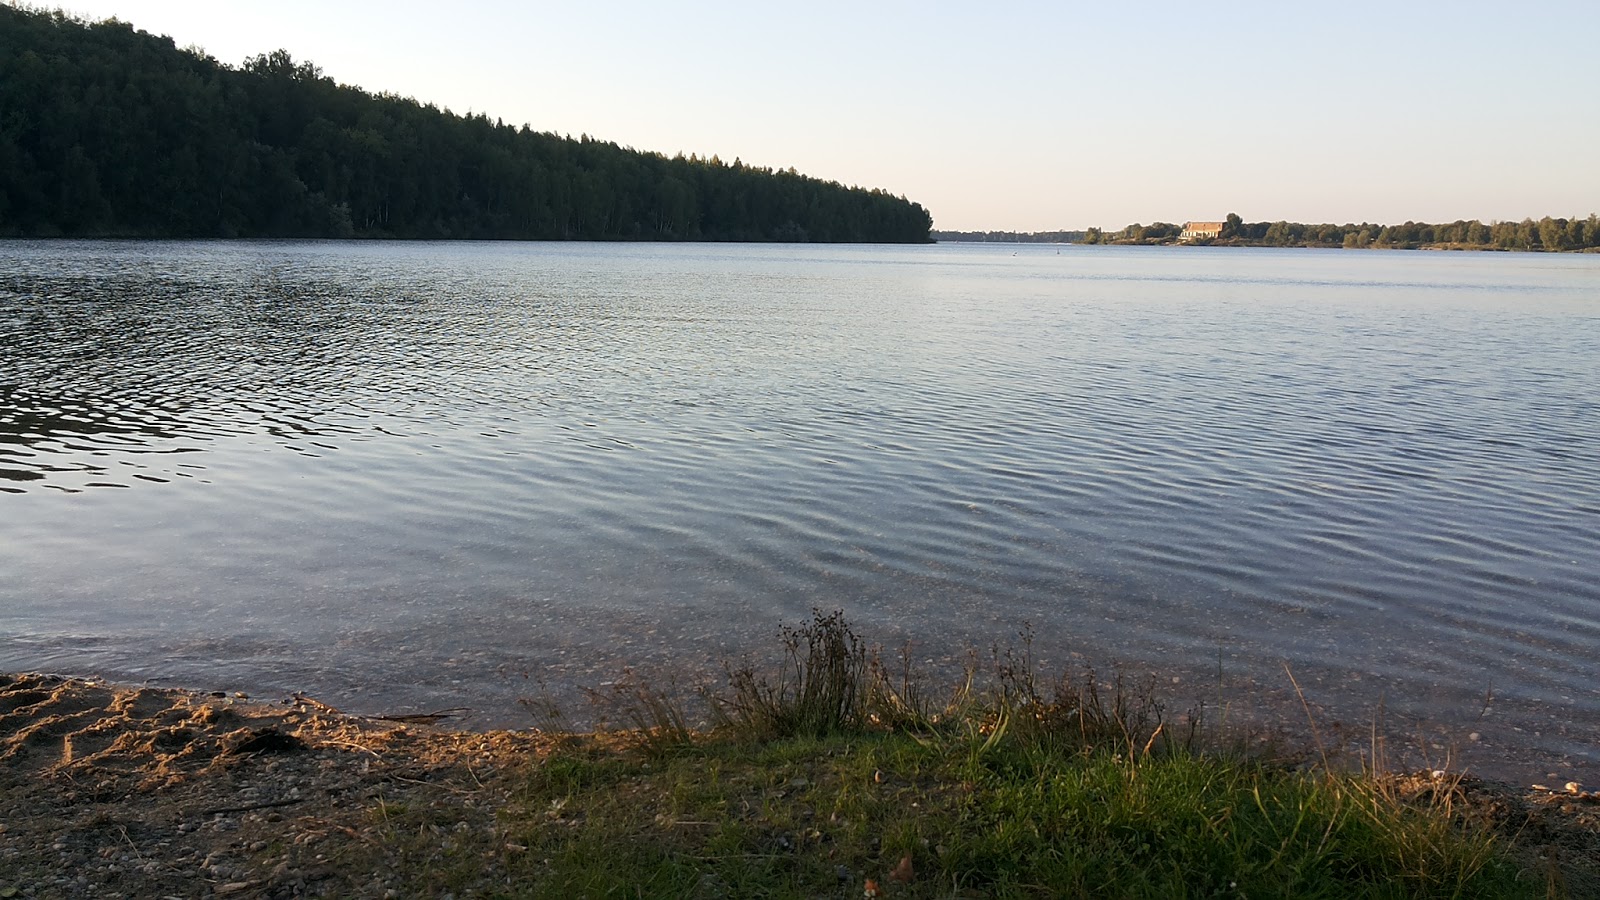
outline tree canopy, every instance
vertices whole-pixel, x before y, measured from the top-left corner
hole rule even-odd
[[[1030,232],[998,231],[932,231],[933,240],[943,242],[993,242],[1016,243],[1074,243],[1083,241],[1086,235],[1085,231],[1064,231]]]
[[[91,23],[66,15],[0,5],[0,235],[219,236],[885,242],[926,242],[932,222],[925,208],[902,197],[742,163],[642,152],[585,136],[573,139],[476,115],[458,115],[415,100],[339,84],[280,49],[233,67],[117,20]]]
[[[1450,223],[1434,224],[1408,221],[1400,225],[1361,224],[1307,224],[1283,221],[1249,223],[1235,213],[1228,214],[1218,239],[1202,242],[1228,246],[1324,247],[1417,249],[1425,246],[1460,249],[1536,250],[1559,251],[1600,248],[1600,219],[1592,213],[1585,218],[1551,218],[1485,224],[1477,220],[1458,220]],[[1098,240],[1107,243],[1170,243],[1178,237],[1182,227],[1157,223],[1151,226],[1131,225],[1121,231],[1102,235]]]

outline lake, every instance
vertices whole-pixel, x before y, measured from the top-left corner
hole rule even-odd
[[[777,628],[840,607],[863,635],[940,668],[1032,627],[1035,653],[1053,668],[1081,660],[1157,678],[1176,709],[1198,699],[1297,720],[1287,664],[1324,725],[1366,735],[1373,721],[1424,756],[1510,779],[1600,778],[1600,255],[981,245],[865,246],[276,242],[8,242],[0,242],[0,667],[282,695],[298,689],[352,712],[380,713],[472,706],[476,726],[532,724],[516,698],[602,684],[630,664],[646,674],[716,672],[722,660],[773,647]]]

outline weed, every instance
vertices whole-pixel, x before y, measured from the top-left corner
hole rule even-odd
[[[758,673],[751,665],[725,668],[730,695],[712,695],[712,710],[718,724],[756,738],[831,734],[862,727],[866,722],[869,667],[867,649],[845,620],[841,610],[826,614],[814,609],[812,621],[795,628],[785,626],[781,631],[784,652],[774,679]]]
[[[675,677],[668,676],[665,687],[657,687],[630,669],[625,669],[623,675],[603,690],[588,689],[588,697],[596,709],[603,725],[609,725],[619,720],[629,728],[633,737],[648,750],[656,754],[667,753],[691,745],[696,738]]]
[[[811,621],[782,631],[783,655],[774,673],[729,665],[723,690],[705,690],[715,728],[695,732],[675,692],[655,691],[630,673],[595,698],[641,737],[597,752],[567,746],[538,766],[507,826],[540,866],[526,873],[529,896],[663,893],[689,895],[858,896],[866,877],[887,885],[893,872],[916,872],[915,881],[895,879],[897,896],[1010,895],[1167,897],[1533,897],[1546,886],[1521,877],[1491,832],[1465,828],[1453,806],[1460,784],[1448,778],[1404,789],[1372,772],[1340,775],[1327,766],[1292,767],[1209,743],[1199,710],[1171,719],[1150,680],[1104,679],[1088,665],[1050,679],[1040,673],[1027,629],[1013,647],[995,648],[989,672],[972,663],[947,695],[927,689],[905,648],[892,666],[858,637],[840,613],[813,612]]]

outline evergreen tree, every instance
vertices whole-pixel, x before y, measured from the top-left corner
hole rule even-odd
[[[901,197],[749,165],[641,152],[585,136],[578,140],[507,126],[484,115],[458,116],[415,101],[336,84],[317,67],[281,49],[253,57],[236,69],[117,21],[89,23],[64,15],[0,5],[0,235],[270,236],[690,240],[928,241],[932,222],[924,208]]]

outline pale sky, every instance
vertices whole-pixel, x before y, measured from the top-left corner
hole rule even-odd
[[[1261,2],[919,3],[541,2],[384,0],[58,0],[66,11],[94,19],[114,16],[230,63],[281,47],[338,81],[574,136],[585,134],[641,149],[721,156],[905,195],[929,208],[939,229],[1031,231],[1219,218],[1233,210],[1249,221],[1384,222],[1588,215],[1600,205],[1600,0],[1542,2]]]

